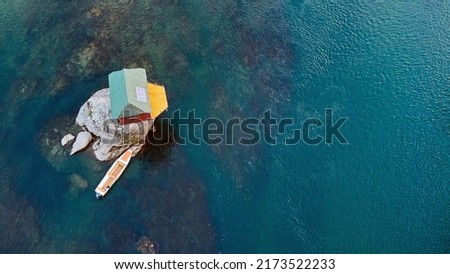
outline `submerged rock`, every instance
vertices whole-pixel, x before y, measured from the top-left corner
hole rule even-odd
[[[68,116],[61,117],[53,118],[46,122],[46,124],[36,135],[37,142],[39,146],[39,150],[43,158],[45,158],[49,164],[59,172],[66,170],[69,172],[70,168],[74,164],[69,163],[69,155],[71,147],[69,146],[61,147],[61,140],[64,134],[68,132],[75,132],[79,130],[79,129],[73,122],[74,117]]]
[[[73,174],[69,176],[70,181],[72,186],[79,189],[83,190],[87,189],[88,185],[88,184],[87,180],[82,177],[81,175],[77,174]]]
[[[156,242],[145,236],[141,238],[137,244],[137,250],[143,254],[154,254],[158,253],[158,246]]]
[[[75,173],[69,176],[70,186],[69,190],[72,195],[77,196],[88,188],[88,181],[80,175]]]
[[[61,145],[64,146],[65,146],[71,142],[75,139],[75,135],[74,137],[72,134],[68,134],[64,136],[61,140]]]
[[[72,155],[79,151],[80,151],[87,147],[92,140],[92,136],[91,133],[85,131],[78,133],[78,134],[72,148],[70,155]]]
[[[59,92],[63,90],[67,85],[68,84],[66,79],[63,77],[58,77],[53,79],[53,84],[52,84],[54,93],[55,92]]]
[[[76,124],[82,127],[99,138],[94,144],[93,148],[96,158],[101,161],[107,161],[115,159],[127,149],[132,148],[135,154],[139,152],[145,142],[147,135],[153,124],[152,120],[145,121],[124,125],[119,125],[115,123],[111,115],[109,89],[102,89],[91,96],[88,100],[80,109],[76,119]]]

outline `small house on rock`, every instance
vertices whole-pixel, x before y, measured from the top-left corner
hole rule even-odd
[[[168,109],[168,104],[166,94],[165,87],[160,85],[147,82],[146,72],[145,69],[139,68],[134,69],[123,69],[119,71],[112,72],[109,76],[109,83],[111,111],[112,118],[118,121],[121,125],[147,120],[154,120],[164,111]]]

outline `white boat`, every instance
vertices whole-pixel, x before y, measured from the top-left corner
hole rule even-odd
[[[95,190],[97,199],[99,199],[107,194],[109,190],[119,178],[123,173],[129,163],[133,153],[131,149],[129,149],[121,155],[114,163],[109,170]]]

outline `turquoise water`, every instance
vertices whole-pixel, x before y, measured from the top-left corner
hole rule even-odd
[[[450,5],[445,3],[421,4],[403,3],[368,3],[322,4],[297,1],[267,1],[255,3],[244,1],[145,1],[141,0],[35,1],[1,1],[0,6],[0,102],[2,148],[0,155],[0,253],[137,253],[137,243],[144,235],[154,240],[162,253],[446,253],[450,251],[450,158],[446,152],[450,147],[450,37]],[[199,117],[259,117],[269,108],[277,118],[292,117],[299,121],[312,117],[324,118],[324,108],[333,108],[337,117],[350,117],[341,130],[351,144],[272,146],[262,143],[255,146],[182,146],[172,142],[164,147],[148,146],[133,162],[118,184],[103,201],[94,200],[94,188],[110,164],[94,162],[90,151],[69,158],[53,151],[62,136],[69,131],[79,108],[92,93],[107,86],[107,73],[125,67],[145,67],[151,78],[166,84],[171,108],[166,117],[179,108],[184,113],[194,108]],[[74,173],[88,181],[87,189],[72,182]],[[184,132],[168,132],[176,138]]]

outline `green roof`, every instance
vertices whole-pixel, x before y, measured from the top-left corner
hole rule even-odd
[[[150,102],[149,99],[146,72],[144,69],[139,68],[135,69],[125,69],[113,72],[109,76],[109,84],[111,107],[111,114],[113,119],[117,119],[123,117],[128,117],[151,112]]]

